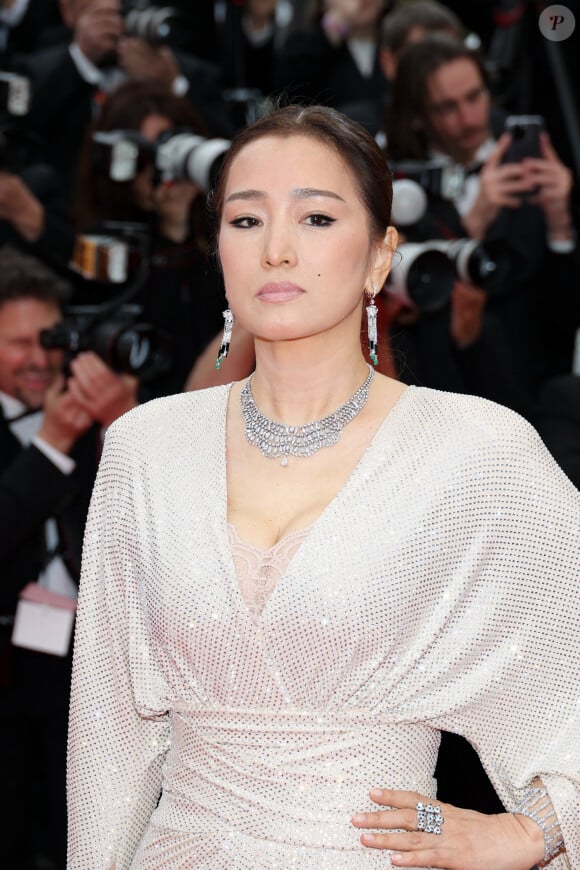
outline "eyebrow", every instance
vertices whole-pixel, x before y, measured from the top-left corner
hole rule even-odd
[[[346,201],[335,192],[326,190],[311,188],[295,188],[291,193],[292,197],[297,198],[322,197],[329,197],[344,202]],[[267,192],[251,189],[233,192],[226,200],[226,203],[237,200],[263,200],[267,198]]]

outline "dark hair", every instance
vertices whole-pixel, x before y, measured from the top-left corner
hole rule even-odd
[[[334,150],[353,173],[362,200],[367,210],[372,240],[374,244],[384,237],[390,222],[392,195],[391,175],[383,154],[372,136],[360,125],[335,109],[323,106],[301,106],[291,105],[276,110],[240,131],[235,137],[223,163],[215,189],[209,199],[209,204],[213,214],[217,238],[224,201],[225,187],[230,167],[238,154],[246,145],[268,136],[286,137],[293,135],[302,135],[317,140]]]
[[[429,152],[427,97],[427,82],[430,75],[441,67],[459,59],[466,59],[474,64],[481,76],[483,82],[487,87],[488,79],[481,55],[458,40],[443,34],[434,34],[405,48],[401,55],[392,89],[391,101],[386,117],[386,129],[388,154],[391,159],[427,159]]]
[[[430,33],[444,31],[459,38],[464,30],[459,18],[449,9],[434,0],[413,0],[393,10],[383,21],[381,28],[381,46],[396,54],[405,47],[409,35],[414,27],[419,27]]]
[[[37,258],[7,245],[0,248],[0,308],[7,302],[33,299],[53,305],[61,310],[64,304],[71,294],[71,286],[64,280],[59,277],[46,265]]]
[[[206,131],[190,101],[185,98],[176,96],[164,85],[153,81],[128,81],[116,88],[104,101],[97,117],[88,129],[81,152],[78,166],[74,214],[76,227],[82,231],[92,227],[100,220],[142,221],[145,217],[134,203],[131,188],[131,182],[116,182],[94,171],[92,136],[95,131],[130,130],[138,131],[146,118],[152,115],[159,115],[167,118],[174,127],[186,127],[199,135],[205,135]]]

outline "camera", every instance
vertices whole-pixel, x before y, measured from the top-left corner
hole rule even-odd
[[[80,351],[93,351],[115,372],[137,375],[143,380],[169,368],[171,361],[169,346],[164,337],[148,324],[138,321],[143,309],[139,305],[125,304],[117,307],[114,312],[104,312],[102,306],[72,306],[67,310],[65,319],[50,329],[41,331],[40,342],[45,349],[63,349],[68,362]]]
[[[206,192],[214,186],[223,159],[231,144],[230,140],[217,138],[208,139],[186,130],[173,130],[163,134],[156,143],[152,143],[136,131],[128,130],[116,130],[108,132],[94,132],[93,137],[93,161],[95,170],[109,176],[111,180],[124,182],[132,179],[149,164],[157,172],[160,181],[173,181],[184,180],[193,182]]]
[[[437,311],[449,301],[454,284],[458,280],[471,283],[491,294],[499,290],[508,270],[508,262],[497,244],[484,244],[468,238],[450,241],[432,240],[421,243],[403,243],[398,249],[402,259],[390,273],[385,289],[390,294],[424,312]]]
[[[120,284],[126,282],[129,276],[130,249],[128,243],[123,239],[102,233],[94,233],[77,236],[74,243],[73,252],[69,267],[86,279],[103,283]]]
[[[223,160],[231,144],[229,140],[219,138],[207,139],[189,132],[168,132],[160,137],[158,142],[155,160],[155,166],[159,173],[162,181],[173,180],[187,180],[195,183],[206,192],[214,186]]]
[[[125,284],[120,293],[113,299],[96,305],[69,306],[65,318],[51,329],[41,331],[40,342],[45,349],[61,349],[65,355],[65,373],[73,357],[81,351],[94,351],[113,371],[135,375],[144,381],[170,369],[173,362],[171,338],[141,320],[143,307],[131,301],[142,288],[149,269],[148,228],[138,222],[103,222],[96,233],[77,236],[69,267],[87,280],[110,284]]]
[[[122,13],[124,17],[124,28],[126,36],[139,38],[154,46],[169,45],[177,45],[181,40],[182,34],[181,15],[178,9],[168,6],[150,6],[147,0],[133,0],[133,2],[126,2],[123,6]]]
[[[459,196],[463,190],[467,173],[463,166],[452,163],[446,158],[437,158],[426,161],[410,160],[390,162],[394,185],[399,180],[408,180],[417,184],[426,194],[436,197],[452,200]]]

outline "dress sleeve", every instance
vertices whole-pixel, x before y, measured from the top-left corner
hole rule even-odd
[[[462,457],[447,476],[429,528],[439,546],[429,546],[424,601],[417,597],[414,607],[419,611],[417,635],[404,662],[405,676],[384,705],[395,714],[398,709],[439,730],[460,734],[472,744],[507,811],[514,812],[535,780],[543,782],[556,813],[567,852],[552,859],[549,870],[580,866],[580,627],[580,494],[552,459],[531,425],[503,408],[479,425],[488,432],[475,450]],[[427,597],[433,578],[437,578],[438,597]]]
[[[69,839],[68,870],[127,870],[161,793],[161,770],[168,743],[167,691],[150,646],[144,609],[139,589],[138,564],[137,515],[147,512],[142,497],[144,473],[126,417],[109,428],[92,499],[85,538],[75,640],[69,733],[68,773]]]
[[[548,863],[552,870],[580,866],[580,702],[580,495],[554,462],[532,427],[520,419],[513,423],[508,441],[500,445],[497,468],[485,485],[488,495],[480,521],[486,528],[486,544],[480,558],[478,582],[474,588],[470,609],[473,616],[473,634],[467,631],[462,639],[463,654],[473,656],[474,666],[461,703],[450,715],[445,727],[463,734],[475,747],[508,812],[514,810],[537,778],[545,785],[562,833],[566,850]]]

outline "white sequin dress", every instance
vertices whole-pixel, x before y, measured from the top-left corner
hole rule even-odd
[[[441,728],[463,734],[475,747],[506,808],[513,810],[536,775],[542,778],[558,814],[568,853],[553,860],[552,868],[580,867],[580,495],[561,473],[529,425],[510,411],[483,400],[409,387],[387,417],[344,487],[302,538],[278,583],[270,585],[259,608],[248,607],[237,580],[226,512],[225,422],[228,386],[151,401],[120,419],[108,432],[86,536],[75,647],[69,758],[70,870],[222,870],[348,870],[389,869],[389,853],[361,847],[352,812],[375,808],[367,794],[373,785],[436,793],[433,775]]]

